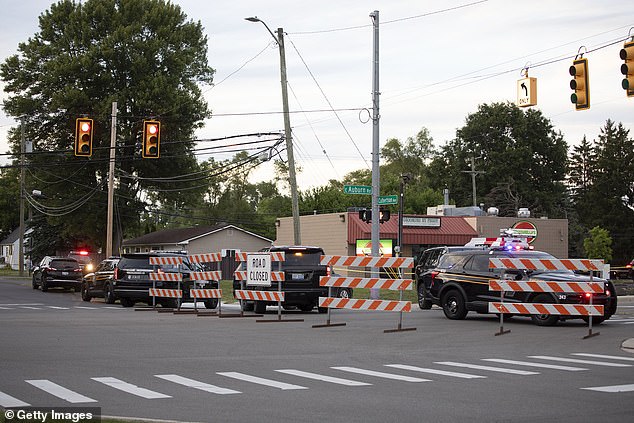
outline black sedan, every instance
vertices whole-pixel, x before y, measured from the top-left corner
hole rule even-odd
[[[46,256],[41,261],[33,270],[32,281],[32,286],[34,290],[39,288],[45,293],[50,287],[59,287],[74,290],[77,292],[80,291],[82,280],[82,268],[79,262],[75,258]]]
[[[94,271],[84,276],[81,287],[81,295],[83,300],[88,302],[95,297],[104,297],[106,304],[112,304],[117,300],[114,294],[112,282],[114,274],[114,269],[119,261],[119,257],[112,257],[104,260],[96,267]]]

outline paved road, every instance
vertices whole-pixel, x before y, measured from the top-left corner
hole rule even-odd
[[[493,336],[500,327],[496,318],[469,314],[467,321],[447,321],[440,310],[415,310],[405,316],[404,327],[416,327],[416,332],[382,333],[397,325],[397,314],[334,311],[332,322],[346,322],[347,326],[315,329],[310,325],[325,322],[325,315],[286,312],[284,318],[304,318],[304,322],[256,323],[253,318],[235,319],[136,311],[100,302],[82,303],[79,294],[52,290],[47,293],[31,290],[29,281],[0,279],[0,406],[101,407],[103,414],[194,422],[271,421],[344,422],[498,421],[531,422],[629,421],[634,397],[634,355],[620,349],[624,340],[634,336],[634,316],[624,307],[615,318],[594,329],[601,335],[583,340],[589,329],[580,321],[547,328],[537,327],[521,317],[504,325],[512,332],[503,336]],[[265,317],[276,319],[273,307]]]

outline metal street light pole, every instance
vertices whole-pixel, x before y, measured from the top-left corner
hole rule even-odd
[[[289,171],[289,183],[291,192],[294,240],[294,245],[301,245],[301,236],[298,197],[295,166],[292,140],[291,135],[290,116],[289,111],[287,82],[286,65],[283,32],[283,28],[277,28],[277,36],[273,33],[265,22],[256,17],[249,17],[244,19],[251,22],[261,22],[266,28],[278,45],[280,57],[280,67],[282,96],[286,146]]]

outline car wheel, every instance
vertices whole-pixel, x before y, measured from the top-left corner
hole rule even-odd
[[[594,325],[598,325],[602,323],[606,320],[606,318],[602,316],[595,316],[593,317],[592,318],[592,324]],[[581,318],[585,321],[583,322],[589,323],[589,318],[588,316],[584,316]]]
[[[254,303],[250,301],[242,300],[240,300],[240,304],[242,312],[243,311],[253,311],[254,309]]]
[[[106,304],[114,304],[116,300],[116,298],[112,284],[108,283],[105,288],[104,293],[104,299]]]
[[[339,298],[343,298],[348,299],[352,297],[350,289],[346,288],[340,288],[337,294],[338,299]]]
[[[554,315],[542,314],[540,315],[531,315],[532,322],[539,326],[552,326],[556,325],[559,320],[559,315]],[[555,303],[554,299],[551,295],[545,294],[539,294],[534,298],[532,302],[537,303]]]
[[[41,288],[42,292],[47,292],[49,287],[48,288],[48,284],[45,278],[46,277],[42,277],[41,282]]]
[[[87,288],[88,290],[87,285],[86,283],[82,283],[81,288],[81,296],[82,300],[86,302],[90,302],[92,298],[89,294]]]
[[[418,304],[420,309],[427,310],[432,308],[432,301],[426,298],[426,294],[424,284],[420,283],[417,288]]]
[[[121,298],[120,301],[122,306],[125,307],[130,307],[134,306],[135,302],[135,301],[129,298]]]
[[[215,309],[218,305],[219,300],[217,299],[212,299],[210,300],[205,300],[204,302],[205,308],[210,309]]]
[[[38,289],[38,286],[36,281],[35,276],[33,276],[32,281],[32,287],[34,290]]]
[[[266,302],[262,301],[254,301],[254,309],[255,313],[260,314],[264,314],[266,311]]]
[[[443,295],[442,300],[442,306],[445,316],[450,319],[455,320],[461,320],[465,318],[468,312],[465,305],[465,300],[463,296],[457,289],[452,289]]]

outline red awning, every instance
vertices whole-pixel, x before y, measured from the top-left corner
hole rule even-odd
[[[415,216],[418,217],[439,218],[441,223],[439,228],[403,226],[403,245],[464,245],[474,237],[478,236],[476,231],[462,216]],[[371,239],[371,223],[366,223],[359,219],[357,212],[348,212],[348,244],[355,244],[357,239]],[[380,223],[380,239],[398,239],[398,214],[393,214],[388,222]]]

